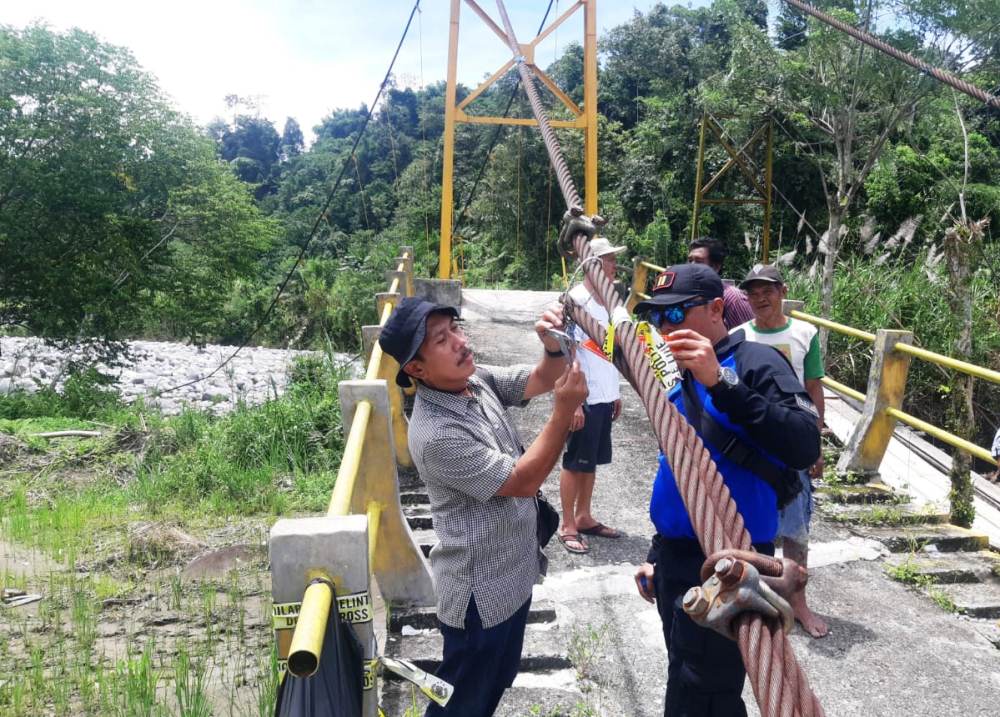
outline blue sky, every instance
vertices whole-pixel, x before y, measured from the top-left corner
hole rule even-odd
[[[306,132],[331,110],[372,101],[413,4],[413,0],[184,0],[166,3],[143,0],[32,0],[5,4],[0,13],[0,23],[19,27],[39,19],[60,30],[75,26],[94,33],[109,42],[128,47],[145,69],[153,73],[175,104],[201,124],[227,113],[223,99],[228,94],[259,97],[261,114],[274,120],[280,132],[286,116],[294,116]],[[449,0],[424,0],[396,64],[398,84],[417,87],[446,78]],[[463,3],[459,56],[459,80],[473,87],[507,60],[508,50]],[[523,42],[533,37],[549,0],[506,0],[517,37]],[[543,43],[535,60],[546,66],[570,41],[583,41],[583,13],[580,9]],[[647,11],[655,0],[603,0],[598,3],[598,35],[629,19],[636,10]],[[549,22],[573,4],[572,0],[554,2]],[[498,21],[495,0],[480,0],[479,4]],[[693,0],[692,5],[705,5],[707,0]]]

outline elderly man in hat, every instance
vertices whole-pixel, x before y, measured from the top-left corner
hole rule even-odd
[[[711,267],[695,263],[672,266],[657,278],[651,297],[635,307],[660,330],[681,371],[681,380],[669,390],[668,398],[691,423],[704,442],[742,516],[756,551],[773,556],[778,520],[778,499],[799,484],[796,471],[813,465],[820,452],[816,410],[788,362],[772,347],[745,341],[743,331],[728,332],[724,322],[723,282]],[[746,674],[735,642],[709,629],[696,625],[680,606],[686,590],[701,583],[699,571],[706,558],[699,546],[669,463],[661,453],[652,492],[650,514],[656,530],[647,558],[634,577],[641,596],[657,605],[669,658],[664,715],[668,717],[703,717],[747,715],[741,695]]]
[[[774,347],[786,357],[817,409],[817,425],[823,429],[824,401],[821,379],[825,374],[817,330],[813,325],[784,315],[782,303],[789,290],[779,270],[773,265],[756,264],[740,285],[749,298],[755,317],[738,328],[743,331],[746,339]],[[808,565],[808,537],[813,505],[811,479],[823,476],[823,453],[811,468],[800,472],[802,490],[780,513],[778,537],[781,543],[783,556],[795,561],[804,568]],[[808,607],[804,590],[795,594],[791,602],[795,617],[813,638],[823,638],[828,632],[828,625]]]
[[[563,326],[559,313],[547,310],[534,326],[545,349],[538,364],[507,367],[477,366],[455,308],[407,297],[400,302],[381,332],[379,344],[402,366],[395,381],[403,387],[416,380],[417,392],[409,426],[409,449],[429,495],[437,543],[429,554],[437,593],[437,617],[444,640],[442,664],[437,674],[456,688],[446,708],[430,703],[426,716],[489,717],[517,674],[533,585],[538,581],[544,560],[538,541],[536,493],[554,466],[565,443],[575,412],[587,396],[586,380],[577,363],[569,365],[558,341],[546,331]],[[526,450],[506,409],[554,389],[553,412],[535,440]]]
[[[610,463],[612,457],[611,426],[621,413],[621,402],[618,371],[605,357],[602,349],[577,326],[573,328],[573,336],[584,349],[577,354],[581,368],[585,374],[589,391],[586,403],[576,410],[560,474],[560,493],[563,515],[558,539],[569,553],[585,553],[590,550],[585,535],[619,539],[621,533],[594,518],[590,509],[598,466]],[[587,274],[585,280],[570,290],[569,297],[604,326],[609,322],[608,310]],[[615,281],[617,265],[616,257],[627,248],[612,246],[606,237],[595,237],[590,244],[592,255],[599,258],[602,273],[609,279]]]

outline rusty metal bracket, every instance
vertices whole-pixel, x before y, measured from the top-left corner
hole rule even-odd
[[[716,562],[713,574],[702,585],[691,588],[683,597],[683,609],[697,624],[711,629],[731,639],[737,639],[732,623],[739,614],[748,611],[760,612],[766,618],[779,619],[785,632],[789,632],[794,624],[793,612],[788,602],[774,591],[761,577],[756,567],[746,561],[725,557]]]
[[[587,216],[583,214],[583,210],[576,205],[564,213],[562,224],[557,242],[558,252],[567,259],[577,258],[574,247],[574,237],[578,234],[584,234],[588,241],[594,237],[598,230],[606,224],[606,220],[599,215]]]

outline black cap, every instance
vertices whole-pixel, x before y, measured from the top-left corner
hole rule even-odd
[[[393,357],[401,365],[396,377],[396,383],[404,388],[412,385],[409,377],[402,368],[414,358],[424,340],[426,332],[426,320],[429,315],[436,313],[446,313],[458,319],[459,313],[455,307],[436,304],[416,297],[405,297],[398,304],[381,331],[379,338],[379,344],[384,352]]]
[[[743,281],[739,284],[739,288],[745,289],[750,282],[757,281],[761,281],[779,284],[784,284],[783,278],[777,268],[773,265],[755,264]]]
[[[709,266],[696,263],[688,263],[671,266],[658,275],[654,284],[651,297],[637,304],[634,311],[638,314],[644,313],[658,307],[670,306],[682,303],[697,297],[711,299],[723,297],[723,284],[718,274]]]

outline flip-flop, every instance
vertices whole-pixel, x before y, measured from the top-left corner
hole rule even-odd
[[[568,552],[578,554],[585,554],[589,552],[589,547],[578,534],[574,533],[558,534],[558,540]],[[571,546],[571,543],[575,543],[578,547]]]
[[[599,522],[588,528],[577,528],[580,534],[605,538],[614,539],[620,538],[622,534],[621,532],[602,523]]]

